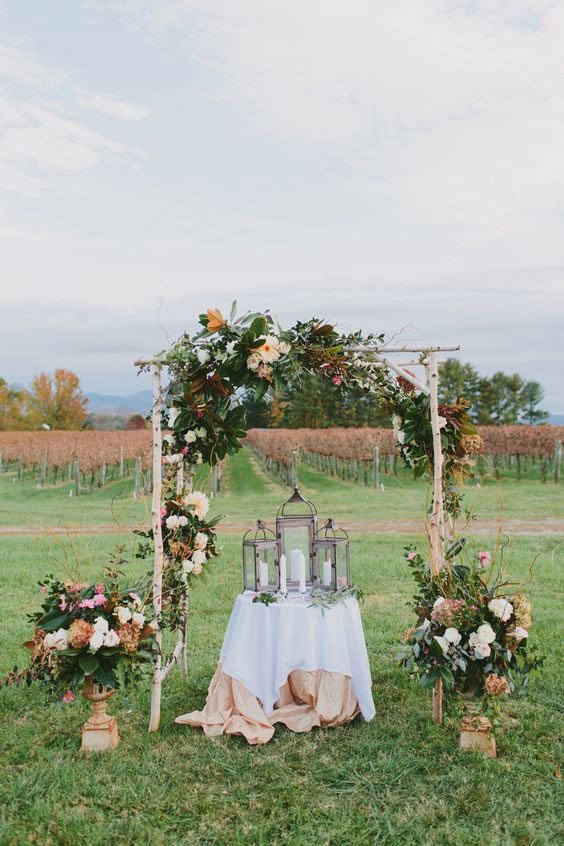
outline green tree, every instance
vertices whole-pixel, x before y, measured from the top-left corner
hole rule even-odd
[[[521,417],[526,423],[533,424],[545,420],[549,417],[549,412],[538,408],[538,405],[544,400],[544,391],[539,383],[535,381],[526,381],[523,386],[521,392],[522,401],[521,406]]]
[[[470,363],[463,363],[458,359],[451,357],[439,366],[439,398],[441,403],[450,404],[454,403],[458,397],[462,396],[474,403],[478,400],[480,389],[480,375]]]

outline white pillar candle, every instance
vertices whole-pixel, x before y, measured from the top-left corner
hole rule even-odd
[[[298,570],[299,590],[301,593],[305,593],[306,585],[305,562],[305,558],[303,553],[299,552],[298,565]]]
[[[331,586],[331,562],[326,560],[323,564],[323,586]]]
[[[268,562],[259,561],[259,583],[260,587],[264,587],[268,586],[269,582],[268,573]]]
[[[280,590],[283,594],[287,592],[287,579],[286,556],[282,554],[279,561],[280,577]]]
[[[299,581],[299,563],[300,555],[303,555],[299,549],[295,549],[290,552],[291,574],[291,581]]]

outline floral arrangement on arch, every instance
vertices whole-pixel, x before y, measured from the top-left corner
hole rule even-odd
[[[460,694],[465,698],[481,701],[526,689],[530,672],[541,666],[543,660],[528,656],[528,641],[532,623],[530,603],[521,589],[509,591],[509,583],[504,582],[488,551],[479,552],[476,559],[465,564],[453,562],[437,576],[432,576],[428,565],[413,545],[405,548],[405,555],[419,589],[411,605],[417,616],[417,625],[404,631],[405,645],[398,656],[400,662],[419,682],[422,687],[431,687],[441,678],[447,692]],[[465,542],[460,539],[450,551],[450,557],[461,552]]]
[[[24,644],[31,652],[30,666],[22,672],[15,671],[5,680],[6,684],[20,683],[24,679],[28,684],[36,680],[48,682],[54,691],[61,693],[64,703],[74,700],[74,690],[90,677],[95,684],[110,689],[122,687],[152,670],[154,632],[147,603],[148,579],[141,580],[129,586],[122,585],[123,573],[110,566],[101,580],[93,583],[75,582],[69,579],[62,581],[50,575],[38,584],[43,597],[41,611],[27,616],[34,625],[34,637]],[[121,558],[119,564],[127,563]]]
[[[182,625],[183,603],[187,588],[194,580],[205,576],[208,562],[219,555],[216,545],[216,536],[215,527],[222,517],[218,516],[210,520],[205,520],[209,507],[208,497],[202,491],[195,491],[185,494],[172,494],[172,484],[167,490],[161,512],[161,526],[165,563],[163,571],[161,626],[174,630]],[[151,554],[153,549],[153,529],[146,532],[136,530],[135,534],[148,540],[138,548],[137,557],[144,558]]]

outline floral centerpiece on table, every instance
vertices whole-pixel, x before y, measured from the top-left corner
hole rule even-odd
[[[403,633],[405,644],[399,656],[400,663],[425,687],[432,687],[439,679],[443,681],[447,693],[459,693],[467,702],[486,703],[488,698],[525,690],[528,683],[529,673],[541,665],[543,660],[528,656],[529,634],[532,624],[530,603],[521,590],[512,591],[494,566],[489,552],[480,552],[475,560],[467,564],[452,563],[437,576],[432,576],[430,569],[414,546],[405,547],[405,554],[418,587],[412,606],[417,616],[417,625]],[[465,542],[459,541],[450,554],[460,552]]]
[[[73,701],[75,688],[79,687],[88,679],[95,684],[108,689],[122,687],[152,669],[153,656],[152,645],[154,633],[145,599],[148,585],[146,580],[127,586],[121,584],[115,571],[108,568],[104,578],[94,583],[63,581],[51,576],[38,583],[44,595],[41,610],[28,616],[35,626],[34,637],[25,644],[31,651],[30,667],[18,675],[28,682],[40,680],[49,682],[54,691],[63,692],[63,701]]]
[[[220,555],[216,547],[216,536],[215,527],[221,518],[218,516],[209,520],[205,519],[209,509],[209,499],[202,491],[194,491],[186,494],[173,496],[170,490],[161,509],[161,525],[165,563],[163,571],[163,617],[160,625],[174,630],[181,624],[182,602],[187,588],[193,581],[205,574],[207,562]],[[147,539],[147,543],[142,543],[137,553],[138,557],[145,557],[153,552],[153,530],[145,532],[136,530],[137,535]]]

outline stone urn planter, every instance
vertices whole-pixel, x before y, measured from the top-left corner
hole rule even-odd
[[[94,682],[91,676],[86,676],[82,692],[85,699],[91,702],[92,715],[83,726],[81,750],[98,752],[117,747],[120,740],[116,720],[106,713],[106,703],[114,691],[100,686]]]
[[[481,752],[491,758],[497,758],[496,742],[492,732],[492,722],[482,713],[483,705],[483,696],[474,690],[461,695],[465,713],[461,721],[459,745],[461,749]]]

